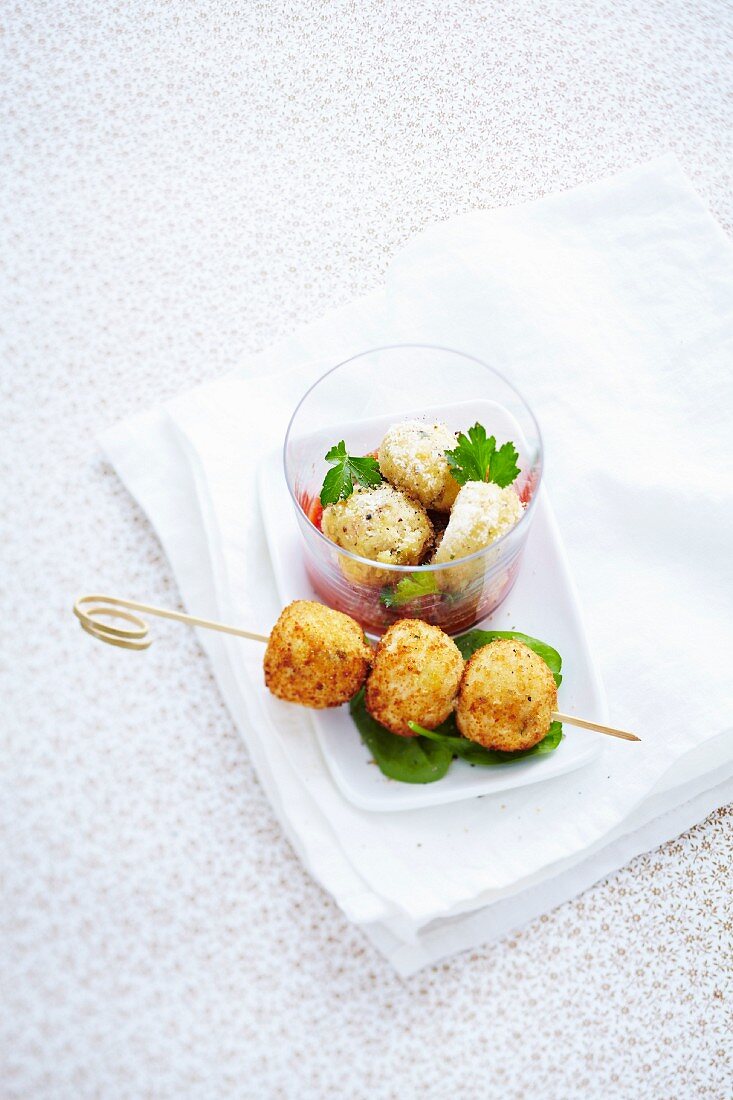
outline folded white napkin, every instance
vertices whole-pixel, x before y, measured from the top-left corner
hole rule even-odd
[[[612,719],[643,734],[641,746],[607,740],[598,762],[569,776],[487,798],[408,812],[374,815],[351,806],[335,787],[320,754],[307,713],[269,697],[262,683],[260,647],[201,631],[219,683],[285,831],[309,870],[403,973],[498,935],[568,898],[637,853],[679,832],[733,795],[728,659],[732,656],[729,590],[724,583],[730,551],[729,448],[723,414],[730,397],[730,354],[733,349],[733,251],[671,158],[516,209],[467,215],[427,230],[395,260],[386,289],[331,315],[227,377],[113,429],[102,441],[111,460],[156,527],[189,610],[268,630],[279,610],[257,504],[256,464],[281,441],[290,412],[306,386],[324,370],[359,350],[390,342],[437,342],[476,354],[504,370],[525,391],[543,426],[548,457],[547,482],[589,621],[592,642],[608,687]]]

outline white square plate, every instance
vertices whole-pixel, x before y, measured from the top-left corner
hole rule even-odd
[[[374,811],[405,810],[492,794],[552,778],[586,765],[602,751],[602,736],[566,726],[562,743],[551,755],[529,758],[494,767],[473,767],[462,760],[454,760],[447,775],[432,784],[405,784],[385,777],[374,763],[345,705],[334,709],[311,712],[323,754],[334,781],[347,799],[361,808]],[[560,689],[559,709],[605,723],[608,719],[605,695],[588,646],[579,606],[560,537],[545,491],[541,490],[518,579],[506,600],[480,627],[499,630],[518,630],[547,642],[559,651],[563,659],[563,682]],[[283,605],[297,599],[317,599],[306,574],[298,529],[284,475],[281,450],[264,458],[259,471],[260,504],[277,587]],[[341,426],[339,438],[353,435],[352,426]],[[381,439],[378,420],[369,438]],[[359,435],[366,424],[359,422]]]

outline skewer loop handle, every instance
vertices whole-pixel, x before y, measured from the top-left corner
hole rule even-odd
[[[269,640],[267,635],[237,628],[230,625],[143,603],[105,595],[86,595],[78,598],[73,607],[74,613],[87,633],[109,644],[132,650],[145,650],[152,642],[146,621],[133,612],[141,611],[159,617],[265,643]],[[104,620],[111,618],[128,622],[131,626],[114,626]]]
[[[138,615],[127,609],[139,607],[135,602],[104,595],[87,595],[77,599],[73,607],[73,611],[83,629],[92,636],[109,644],[132,650],[144,650],[152,644],[147,623]],[[115,626],[104,620],[111,619],[128,622],[131,626]]]

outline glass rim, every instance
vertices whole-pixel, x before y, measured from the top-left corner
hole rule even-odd
[[[544,462],[544,444],[539,424],[531,407],[520,390],[500,372],[484,361],[469,353],[445,346],[426,343],[402,343],[381,345],[352,355],[327,370],[308,387],[298,402],[289,420],[284,439],[283,450],[283,471],[290,498],[297,512],[303,516],[319,539],[331,550],[359,564],[387,571],[399,576],[421,572],[438,572],[463,566],[493,552],[525,524],[534,509],[542,482]],[[489,545],[451,562],[432,563],[410,566],[379,562],[359,555],[339,546],[325,535],[309,518],[296,495],[288,472],[287,449],[294,423],[301,408],[313,391],[328,377],[336,371],[360,358],[380,352],[405,349],[418,349],[444,352],[462,357],[479,365],[500,379],[516,396],[523,405],[533,424],[538,439],[538,474],[535,489],[520,518],[512,528]]]

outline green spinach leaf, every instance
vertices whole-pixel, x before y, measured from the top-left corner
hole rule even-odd
[[[471,764],[481,766],[493,766],[510,763],[517,759],[550,753],[559,745],[563,737],[562,728],[560,722],[553,722],[545,738],[536,745],[528,749],[511,752],[490,750],[461,736],[458,732],[452,717],[434,731],[430,731],[414,723],[409,723],[412,729],[421,736],[450,749],[451,753]]]
[[[437,781],[446,775],[454,754],[449,747],[421,737],[406,738],[393,734],[369,715],[366,709],[363,688],[350,702],[350,712],[363,740],[383,774],[401,782],[423,784]]]
[[[562,665],[562,658],[556,650],[544,642],[519,632],[509,631],[496,631],[472,630],[454,640],[466,661],[478,650],[495,639],[506,638],[522,642],[535,652],[543,659],[550,669],[558,687],[562,681],[561,669]]]

